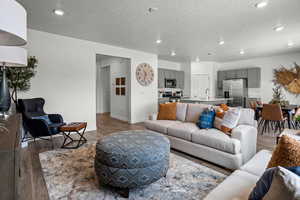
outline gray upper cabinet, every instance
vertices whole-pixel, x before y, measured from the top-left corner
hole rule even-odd
[[[259,68],[248,68],[246,69],[227,70],[225,71],[218,71],[217,87],[218,89],[222,89],[223,87],[223,80],[232,79],[247,79],[248,84],[248,88],[260,88],[261,86],[261,69]]]
[[[236,70],[236,78],[239,78],[237,79],[242,78],[248,78],[248,70],[246,69],[239,69],[241,70]]]
[[[236,70],[228,70],[230,71],[225,71],[225,77],[223,78],[228,79],[235,79],[236,77]]]
[[[184,72],[182,71],[171,70],[165,69],[158,69],[158,88],[165,88],[165,79],[176,79],[177,83],[177,88],[185,89],[184,88]]]
[[[158,69],[158,88],[164,88],[164,71],[162,69]]]
[[[183,71],[179,71],[178,70],[176,79],[177,81],[177,87],[181,89],[184,89],[184,72]]]
[[[260,88],[261,86],[261,69],[259,68],[251,68],[249,69],[248,70],[248,88]]]
[[[219,89],[222,89],[223,85],[223,80],[225,80],[225,71],[218,71],[218,75],[217,79],[218,81],[217,80],[217,85]]]

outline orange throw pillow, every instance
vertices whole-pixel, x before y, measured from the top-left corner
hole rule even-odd
[[[157,119],[160,120],[176,120],[176,107],[177,107],[176,103],[168,103],[164,104],[160,104],[159,107],[159,111]]]
[[[276,166],[289,167],[300,166],[300,142],[286,135],[283,135],[280,139],[278,144],[273,152],[272,156],[267,168],[278,167]]]
[[[225,104],[221,104],[220,107],[223,111],[228,111],[229,109],[229,107]]]

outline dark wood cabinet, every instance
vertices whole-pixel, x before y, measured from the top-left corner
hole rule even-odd
[[[20,174],[20,155],[21,145],[20,140],[21,134],[21,114],[15,114],[8,117],[8,119],[0,119],[0,171],[1,175],[0,184],[0,199],[7,200],[14,200],[18,199],[18,185]]]

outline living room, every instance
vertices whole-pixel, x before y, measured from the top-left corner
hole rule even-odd
[[[300,138],[298,134],[300,121],[300,72],[299,1],[262,0],[232,1],[220,0],[200,1],[134,1],[130,2],[94,0],[89,2],[60,0],[51,1],[17,0],[2,0],[0,6],[0,42],[1,84],[0,96],[1,120],[0,159],[3,164],[1,172],[6,175],[0,183],[0,199],[22,199],[26,200],[61,199],[268,199],[300,199],[300,164],[298,160],[300,153]]]

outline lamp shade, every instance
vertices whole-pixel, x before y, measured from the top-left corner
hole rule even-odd
[[[27,50],[23,48],[19,47],[4,46],[0,46],[0,67],[4,62],[6,67],[18,67],[27,66]]]
[[[27,16],[26,11],[23,6],[22,6],[17,2],[14,0],[0,0],[0,45],[15,46],[21,46],[26,44],[27,38]]]

